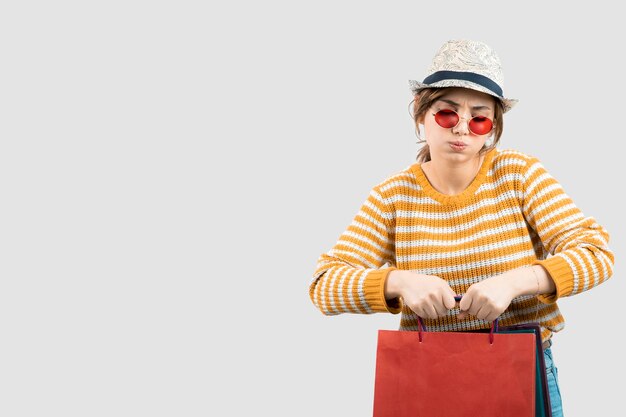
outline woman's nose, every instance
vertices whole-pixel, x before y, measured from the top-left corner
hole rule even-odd
[[[469,133],[469,124],[470,118],[467,118],[459,117],[459,121],[455,127],[453,127],[452,132],[461,135],[465,135]]]

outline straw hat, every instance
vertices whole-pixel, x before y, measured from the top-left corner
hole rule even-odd
[[[450,40],[441,47],[435,56],[423,82],[409,80],[410,89],[415,94],[425,88],[460,87],[467,88],[483,92],[498,98],[503,103],[505,113],[519,101],[515,99],[505,98],[503,94],[503,74],[499,57],[489,46],[479,41],[465,40]]]

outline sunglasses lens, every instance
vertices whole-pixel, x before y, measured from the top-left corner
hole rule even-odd
[[[492,122],[489,118],[477,116],[471,119],[469,123],[469,127],[470,131],[477,135],[483,135],[487,134],[491,131],[493,126]]]
[[[435,115],[435,120],[441,127],[446,128],[451,128],[457,125],[459,119],[457,113],[451,110],[439,110]]]

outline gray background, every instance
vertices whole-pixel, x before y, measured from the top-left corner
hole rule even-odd
[[[624,251],[620,179],[624,153],[622,56],[625,31],[621,15],[607,0],[578,6],[570,2],[443,2],[296,2],[278,1],[217,3],[180,1],[36,2],[2,2],[0,22],[0,415],[5,416],[240,416],[244,415],[371,416],[377,329],[397,329],[400,316],[384,315],[323,317],[309,300],[307,290],[318,256],[332,247],[375,184],[412,163],[418,150],[409,114],[407,79],[421,79],[439,46],[448,39],[465,38],[486,41],[500,54],[505,72],[505,94],[521,101],[507,116],[501,146],[538,156],[582,210],[608,228],[617,261],[612,280],[588,292],[559,302],[568,326],[555,337],[554,353],[559,372],[566,416],[619,415],[622,386],[614,382],[626,372],[620,346],[625,288],[620,260]]]

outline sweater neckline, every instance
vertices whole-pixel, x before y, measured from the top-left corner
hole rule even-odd
[[[463,202],[473,195],[478,188],[484,181],[494,155],[497,149],[496,147],[485,154],[480,168],[477,174],[468,187],[460,193],[455,195],[448,195],[440,192],[434,188],[428,179],[422,168],[422,164],[414,164],[412,167],[412,171],[416,178],[418,183],[426,194],[435,200],[443,204],[459,203]]]

